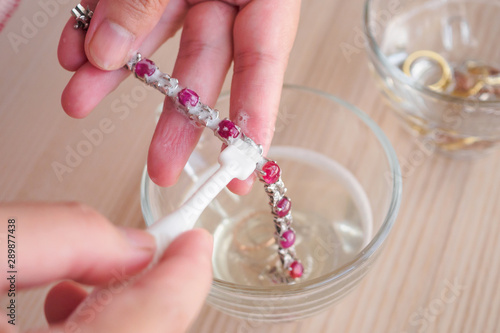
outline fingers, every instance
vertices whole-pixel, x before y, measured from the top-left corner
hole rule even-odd
[[[97,67],[104,70],[114,70],[123,66],[137,51],[145,39],[156,25],[162,16],[170,0],[100,0],[95,9],[91,24],[88,29],[85,41],[85,50],[87,57],[92,64]]]
[[[261,0],[253,0],[241,9],[235,21],[234,28],[234,71],[231,92],[231,118],[257,143],[263,145],[266,153],[271,142],[278,110],[284,74],[297,29],[300,7],[300,0],[277,0],[273,1]],[[249,191],[252,179],[246,182],[234,181],[230,183],[229,187],[234,193],[243,194]]]
[[[20,288],[44,284],[54,280],[69,279],[89,284],[99,284],[125,274],[134,274],[144,268],[152,258],[155,247],[154,239],[149,233],[134,229],[117,229],[102,216],[92,209],[81,204],[72,203],[58,204],[36,203],[38,204],[5,204],[0,207],[0,217],[4,224],[10,218],[16,218],[16,235],[17,257],[23,259],[16,263],[16,270],[23,273],[18,275],[17,284]],[[0,279],[0,288],[5,289],[9,281]]]
[[[75,71],[87,62],[87,60],[84,49],[85,34],[74,29],[75,19],[69,19],[64,28],[59,41],[57,53],[59,62],[63,68],[69,71]]]
[[[62,35],[59,47],[59,58],[61,63],[66,69],[71,70],[78,68],[77,71],[68,84],[63,92],[61,100],[62,105],[67,114],[76,118],[82,118],[88,115],[97,105],[101,100],[111,92],[129,75],[129,71],[123,69],[109,72],[98,69],[88,62],[81,64],[82,59],[78,60],[80,56],[74,47],[78,47],[67,41],[71,39],[72,34],[75,34],[81,38],[85,35],[82,31],[75,31],[72,27],[70,23],[68,23]],[[184,17],[186,8],[179,4],[179,0],[171,0],[168,7],[165,11],[164,18],[154,29],[152,33],[145,39],[141,47],[141,51],[144,55],[148,55],[158,48],[165,40],[172,36],[179,27]],[[86,59],[83,50],[83,44],[80,44],[81,54]],[[67,40],[64,45],[63,40]]]
[[[61,102],[63,108],[68,115],[75,118],[83,118],[89,114],[100,102],[105,97],[117,87],[130,73],[127,69],[122,69],[115,71],[107,72],[94,67],[91,63],[87,62],[80,67],[70,80],[62,93]]]
[[[73,27],[76,22],[75,18],[71,16],[65,26],[60,38],[57,52],[59,61],[62,67],[70,71],[75,71],[80,67],[87,62],[87,59],[84,48],[85,34],[81,30],[77,30]],[[92,10],[96,7],[98,0],[84,0],[80,3],[84,8],[88,8]]]
[[[211,1],[197,4],[190,8],[186,17],[178,56],[173,73],[173,77],[178,78],[182,85],[197,92],[204,104],[214,105],[221,88],[232,59],[232,31],[236,8],[221,2]],[[149,175],[154,182],[162,186],[169,186],[174,184],[197,142],[201,133],[202,129],[193,125],[184,115],[175,110],[171,101],[167,98],[165,105],[150,146],[147,164]]]
[[[44,306],[45,316],[49,325],[65,321],[83,300],[87,297],[87,292],[81,287],[74,282],[70,281],[63,281],[53,287],[47,295]]]
[[[65,325],[81,332],[153,332],[173,333],[184,332],[198,313],[209,290],[212,277],[211,272],[212,236],[204,230],[199,229],[186,232],[173,241],[157,266],[121,290],[103,290],[93,293],[70,317]],[[94,314],[90,316],[91,310],[95,310]]]

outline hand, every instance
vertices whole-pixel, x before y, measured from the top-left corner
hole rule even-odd
[[[96,9],[86,35],[73,29],[74,20],[70,18],[61,36],[58,53],[60,62],[64,68],[76,72],[62,94],[62,106],[69,115],[78,118],[84,117],[128,75],[125,69],[119,70],[137,49],[147,57],[184,25],[179,52],[172,76],[179,79],[182,85],[196,91],[205,104],[214,105],[230,65],[234,59],[234,72],[232,80],[230,116],[256,143],[263,144],[265,153],[271,141],[278,109],[283,78],[289,55],[296,33],[301,0],[83,0],[82,6]],[[174,184],[200,136],[202,129],[194,126],[182,115],[173,109],[167,101],[152,140],[147,163],[150,177],[160,186],[169,186]],[[245,182],[232,182],[229,188],[240,195],[248,192],[253,181],[252,177]]]
[[[57,283],[49,292],[45,302],[45,313],[51,332],[183,332],[198,313],[209,290],[211,281],[211,237],[205,230],[193,230],[185,233],[172,242],[158,265],[140,276],[133,276],[148,265],[155,249],[154,239],[149,233],[136,229],[116,228],[97,212],[80,204],[7,204],[0,207],[1,228],[0,243],[5,245],[7,241],[7,220],[15,217],[16,257],[16,293],[21,289],[45,284],[63,279],[74,280]],[[4,315],[0,323],[0,332],[15,332],[14,327],[6,322],[10,318]],[[1,279],[0,286],[4,296],[11,287],[9,280]],[[78,283],[99,286],[90,296]],[[19,315],[26,311],[21,308],[16,309]]]

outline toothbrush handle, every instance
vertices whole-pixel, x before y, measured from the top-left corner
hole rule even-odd
[[[148,230],[156,239],[157,247],[155,256],[150,266],[154,265],[159,259],[172,240],[185,231],[192,229],[201,214],[209,204],[218,194],[232,179],[236,178],[243,180],[249,177],[254,171],[256,166],[256,162],[247,151],[249,150],[240,149],[234,146],[229,146],[219,154],[219,161],[220,167],[179,209],[154,223]]]
[[[193,228],[200,215],[209,204],[217,195],[234,177],[231,171],[230,165],[224,164],[178,209],[178,210],[159,220],[149,227],[148,231],[155,237],[157,246],[155,256],[151,265],[155,265],[171,242],[182,233]]]

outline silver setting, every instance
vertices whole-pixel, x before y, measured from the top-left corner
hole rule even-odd
[[[249,137],[247,136],[240,130],[240,135],[244,141],[254,148],[257,152],[258,151],[261,156],[263,155],[263,146],[259,144],[259,145],[255,143],[255,141]],[[240,129],[239,126],[238,129]]]
[[[171,88],[170,80],[168,75],[164,74],[165,75],[160,76],[154,87],[163,94],[166,95],[168,95],[168,93]]]
[[[264,152],[263,145],[261,144],[257,144],[257,148],[261,156],[262,154],[263,156],[263,150]]]
[[[279,269],[275,266],[273,266],[268,272],[267,274],[273,283],[278,284],[294,284],[296,281],[288,275],[287,274],[283,274],[282,269]]]
[[[280,240],[284,232],[288,230],[292,230],[291,225],[293,221],[291,211],[283,217],[279,217],[277,214],[277,203],[284,197],[287,190],[281,177],[273,184],[265,184],[264,188],[269,197],[272,214],[274,215],[274,220],[276,230],[275,239],[278,246],[278,253],[284,269],[289,270],[290,264],[297,260],[295,252],[294,245],[286,249],[281,247]],[[260,170],[259,178],[264,182],[262,177],[264,173]],[[290,198],[287,199],[291,202]]]
[[[80,4],[79,3],[76,7],[71,10],[71,14],[75,17],[76,22],[73,27],[77,29],[87,30],[90,23],[90,21],[93,15],[93,11],[91,11],[87,6],[87,10]]]
[[[167,93],[166,91],[166,95],[170,97],[174,97],[176,93],[177,90],[179,90],[179,84],[178,80],[167,75],[165,76],[168,76],[168,79],[170,87],[169,86]]]
[[[134,70],[135,66],[138,62],[142,60],[142,55],[139,53],[137,53],[127,62],[126,67],[126,68],[132,71]]]
[[[197,119],[203,126],[207,127],[209,123],[215,121],[218,117],[219,119],[219,111],[213,109],[206,105],[202,104],[201,105],[201,110],[198,115]]]
[[[280,177],[276,183],[272,184],[268,184],[264,185],[265,190],[267,194],[274,197],[278,200],[275,200],[276,202],[284,196],[287,190],[283,182]],[[278,199],[276,196],[277,194],[279,197]]]
[[[274,216],[274,220],[275,223],[278,229],[278,226],[280,229],[285,231],[289,229],[292,222],[293,222],[292,216],[290,213],[283,217]]]
[[[288,249],[279,248],[278,250],[278,254],[283,266],[285,270],[289,270],[290,265],[295,261],[296,261],[295,255],[290,250],[290,248]]]
[[[290,225],[291,221],[289,222],[285,222],[277,219],[282,219],[280,218],[276,218],[274,219],[275,227],[276,231],[281,240],[285,240],[284,239],[282,236],[282,234],[286,231],[290,230],[295,231],[291,227]]]

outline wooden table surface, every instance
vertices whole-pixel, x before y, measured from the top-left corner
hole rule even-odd
[[[478,160],[452,160],[436,154],[427,154],[403,128],[383,100],[369,74],[365,52],[360,48],[363,1],[319,0],[304,0],[299,31],[286,76],[286,82],[313,87],[339,96],[364,110],[382,127],[394,145],[403,168],[404,188],[402,207],[385,249],[372,270],[357,289],[332,308],[312,318],[285,324],[267,325],[236,319],[205,306],[189,332],[221,332],[270,332],[500,332],[500,151]],[[0,200],[77,200],[93,206],[117,225],[142,227],[144,223],[140,209],[139,184],[155,122],[154,109],[163,99],[157,92],[143,89],[140,82],[130,78],[102,102],[90,116],[82,120],[70,119],[60,107],[60,95],[71,74],[59,67],[56,56],[58,37],[74,3],[58,4],[52,16],[40,21],[41,8],[38,2],[25,0],[0,35],[1,60],[0,65]],[[112,123],[112,131],[68,172],[58,177],[52,166],[53,162],[64,163],[68,149],[74,149],[85,137],[85,131],[96,129],[105,117]],[[43,300],[48,287],[23,292],[18,298],[19,307],[18,320],[22,328],[46,326],[42,312]],[[173,66],[178,44],[178,36],[158,51],[153,57],[166,71]],[[121,118],[110,110],[114,102],[126,105],[127,96],[131,97],[130,112]],[[22,26],[38,18],[38,25],[28,35]],[[341,45],[351,44],[353,53],[347,57],[342,53]],[[13,45],[12,38],[24,34],[23,41]]]

